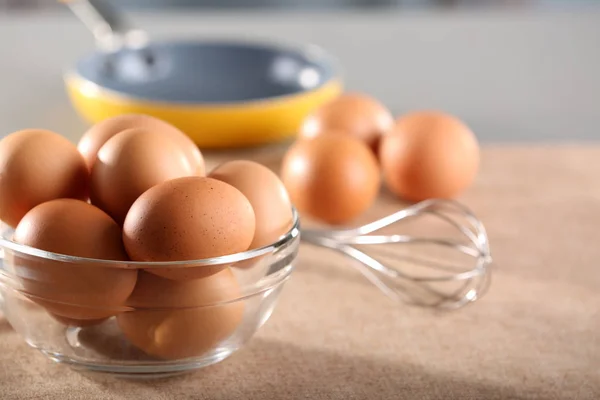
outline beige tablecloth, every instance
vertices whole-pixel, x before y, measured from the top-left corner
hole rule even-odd
[[[337,399],[600,399],[600,164],[600,146],[556,147],[497,147],[484,149],[482,169],[475,186],[461,198],[486,223],[496,264],[491,289],[479,302],[456,312],[442,313],[397,304],[385,297],[339,257],[327,255],[326,251],[303,246],[296,271],[284,291],[275,313],[248,346],[221,363],[195,373],[163,381],[138,382],[110,379],[92,379],[46,359],[43,355],[29,348],[4,320],[0,320],[0,399],[224,399],[245,398],[268,399],[298,398]],[[385,193],[370,215],[383,214],[399,206]]]

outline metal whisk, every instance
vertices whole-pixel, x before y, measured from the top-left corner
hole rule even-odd
[[[414,305],[448,309],[456,309],[476,300],[484,294],[490,282],[490,270],[491,258],[487,234],[483,225],[470,210],[455,201],[434,199],[418,203],[375,221],[354,229],[336,230],[302,230],[302,241],[334,250],[352,259],[355,267],[369,280],[383,292],[394,300],[406,302]],[[396,234],[377,235],[373,233],[397,223],[427,215],[431,216],[452,228],[455,234],[453,237],[425,237]],[[384,250],[382,245],[392,245],[403,246],[392,253]],[[362,246],[369,247],[369,254],[360,250]],[[421,251],[415,252],[414,247],[421,247]],[[423,272],[415,273],[416,269]]]

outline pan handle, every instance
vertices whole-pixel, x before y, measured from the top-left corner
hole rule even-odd
[[[124,47],[131,48],[141,48],[146,46],[149,40],[146,32],[130,25],[126,20],[123,15],[103,0],[61,0],[61,2],[66,4],[76,16],[90,31],[93,35],[96,41],[96,45],[100,50],[108,52],[115,52]]]

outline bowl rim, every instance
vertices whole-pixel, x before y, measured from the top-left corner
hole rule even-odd
[[[282,40],[254,38],[246,38],[212,37],[214,38],[196,39],[191,38],[152,40],[148,46],[167,45],[171,43],[182,44],[238,45],[242,46],[267,49],[274,51],[287,51],[294,52],[307,58],[315,60],[319,63],[330,67],[332,72],[330,77],[314,87],[298,90],[292,93],[273,96],[265,96],[241,100],[217,101],[199,101],[163,100],[134,95],[120,90],[111,89],[82,76],[79,72],[78,65],[80,61],[101,51],[97,49],[77,59],[75,63],[63,72],[63,81],[68,82],[78,82],[78,85],[85,85],[92,87],[97,97],[108,97],[120,101],[156,105],[182,107],[203,107],[219,109],[265,105],[276,102],[294,99],[305,94],[321,90],[331,84],[344,81],[344,72],[338,59],[322,47],[313,43],[305,44]]]
[[[84,263],[88,266],[93,266],[110,268],[133,269],[149,269],[166,267],[197,268],[219,265],[228,265],[242,261],[256,258],[273,252],[280,248],[284,247],[300,236],[300,221],[299,214],[296,209],[292,206],[293,220],[291,228],[274,242],[258,248],[232,254],[204,259],[173,261],[149,261],[108,260],[85,257],[73,256],[39,249],[28,245],[20,244],[0,235],[0,259],[4,259],[6,255],[4,249],[8,249],[14,252],[48,260],[69,263]],[[2,223],[5,227],[8,225]]]

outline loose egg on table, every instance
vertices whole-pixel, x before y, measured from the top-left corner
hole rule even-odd
[[[327,133],[310,140],[299,140],[289,149],[283,159],[281,177],[293,203],[300,212],[331,224],[341,224],[351,221],[365,211],[374,201],[379,191],[380,183],[380,174],[377,160],[370,149],[362,142],[350,136],[337,133]]]
[[[320,107],[305,119],[300,129],[299,136],[308,139],[332,132],[337,132],[351,136],[363,142],[376,153],[380,139],[392,128],[394,122],[393,117],[389,110],[376,99],[365,94],[355,93],[345,93]]]
[[[187,177],[170,180],[155,186],[144,193],[135,201],[126,217],[123,227],[124,244],[130,257],[137,261],[172,261],[195,260],[233,254],[247,250],[252,242],[255,230],[255,218],[252,206],[246,197],[236,188],[224,182],[215,179],[202,177]],[[201,278],[221,270],[225,266],[201,266],[184,268],[175,266],[149,269],[149,272],[171,279],[180,280]]]
[[[476,137],[468,127],[458,119],[445,113],[434,111],[420,111],[407,114],[398,119],[392,132],[383,138],[380,145],[380,161],[386,186],[394,193],[405,200],[419,201],[431,198],[452,198],[457,196],[469,186],[475,178],[479,164],[479,148]]]
[[[0,140],[0,219],[10,226],[15,227],[26,213],[34,207],[46,201],[61,198],[87,199],[88,191],[88,171],[84,160],[74,145],[61,135],[50,131],[38,129],[30,129],[13,133]]]
[[[117,223],[101,210],[85,201],[71,199],[57,199],[37,205],[25,215],[16,228],[14,234],[14,241],[34,248],[65,255],[105,260],[124,261],[121,265],[117,263],[109,267],[101,267],[83,262],[72,262],[56,261],[40,257],[15,254],[13,261],[13,268],[23,286],[24,292],[34,301],[43,306],[51,313],[64,318],[78,320],[98,320],[116,314],[133,291],[137,278],[137,270],[126,268],[127,255],[123,246],[121,230]]]

